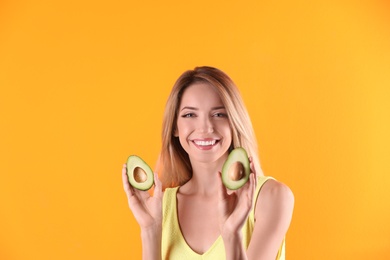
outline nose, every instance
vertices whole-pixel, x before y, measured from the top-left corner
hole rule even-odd
[[[199,131],[202,133],[210,133],[214,132],[214,129],[213,124],[210,118],[211,117],[205,116],[201,121],[200,119],[199,126]]]

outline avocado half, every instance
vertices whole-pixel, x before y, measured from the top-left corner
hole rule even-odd
[[[135,155],[132,155],[128,157],[127,164],[127,174],[129,182],[134,188],[145,191],[150,189],[154,183],[154,177],[153,172],[149,165],[143,160],[139,157]]]
[[[235,190],[240,188],[248,181],[250,173],[250,165],[248,156],[246,150],[240,147],[232,150],[229,155],[223,166],[222,171],[222,182],[227,188],[231,190]]]

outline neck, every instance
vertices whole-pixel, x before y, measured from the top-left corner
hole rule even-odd
[[[192,167],[193,173],[192,178],[181,188],[182,192],[193,194],[197,194],[205,196],[214,196],[218,190],[220,184],[219,179],[218,173],[222,170],[223,161],[218,163],[218,161],[213,163],[207,162],[209,163],[202,163],[198,162],[196,163],[192,163]]]

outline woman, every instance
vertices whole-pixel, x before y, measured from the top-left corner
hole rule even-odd
[[[234,83],[224,72],[212,67],[198,67],[182,74],[176,82],[167,101],[163,122],[162,147],[159,162],[159,171],[162,183],[155,173],[155,185],[153,197],[147,192],[136,190],[129,185],[126,174],[126,165],[123,166],[122,174],[124,187],[130,207],[141,228],[142,248],[143,259],[284,259],[285,236],[292,217],[294,198],[290,189],[284,184],[262,174],[258,157],[256,141],[251,122],[238,90]],[[220,171],[230,151],[237,147],[243,147],[248,153],[250,157],[251,172],[249,180],[243,187],[235,191],[229,191],[222,183]]]

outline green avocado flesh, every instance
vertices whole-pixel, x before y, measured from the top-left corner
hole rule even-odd
[[[149,190],[152,186],[154,182],[154,177],[153,172],[147,163],[144,161],[139,157],[135,155],[132,155],[128,157],[127,164],[127,174],[129,182],[134,188],[141,190]]]
[[[246,151],[242,148],[236,148],[231,151],[228,157],[223,166],[222,171],[222,179],[223,183],[227,188],[231,190],[235,190],[240,188],[248,181],[250,172],[250,165],[248,156]]]

